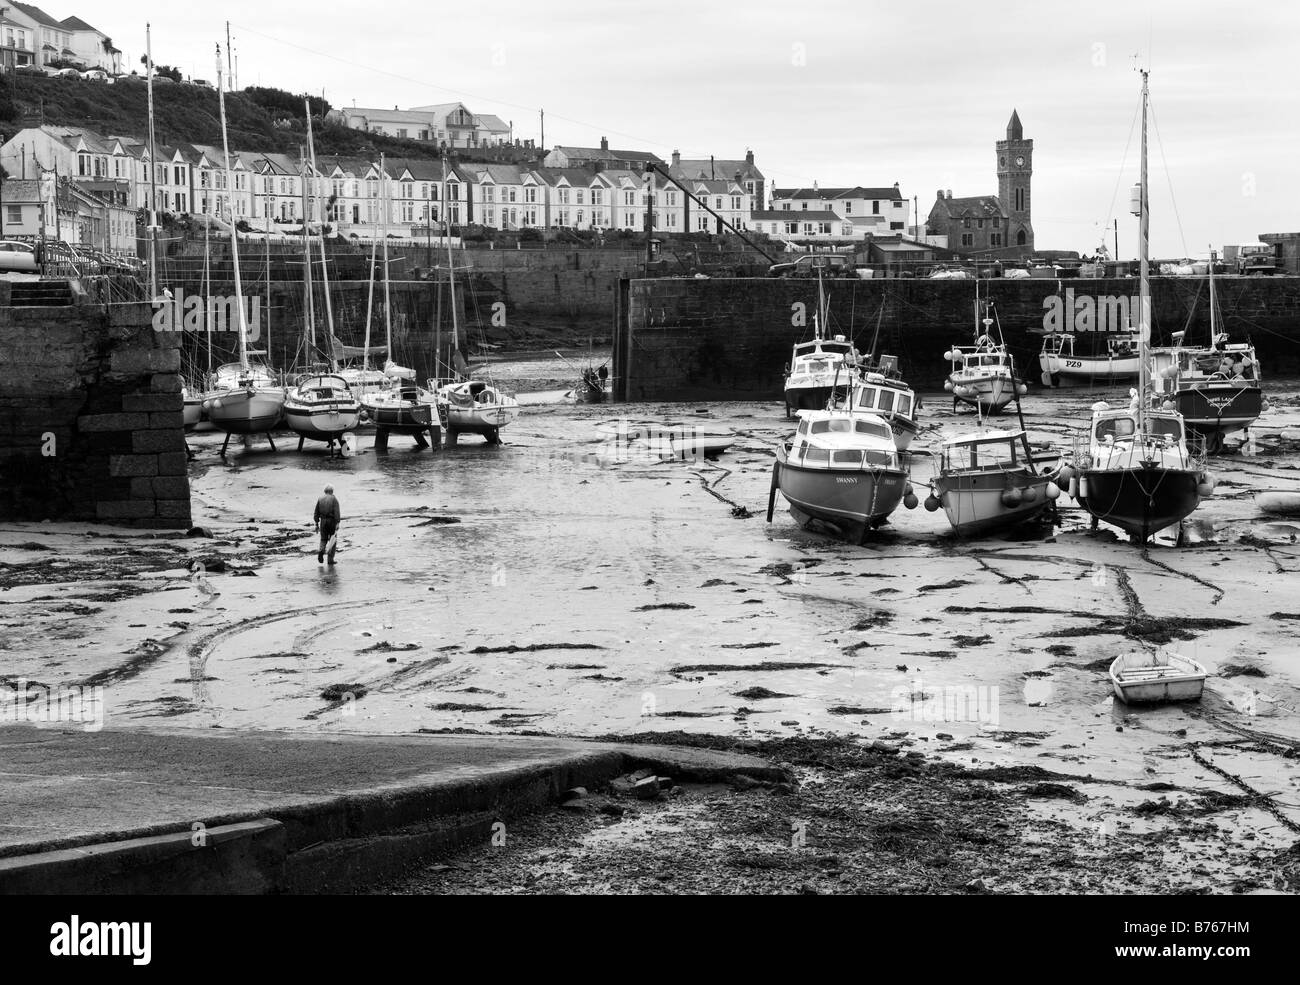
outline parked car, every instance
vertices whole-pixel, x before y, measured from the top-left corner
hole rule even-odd
[[[15,69],[16,73],[24,74],[45,76],[46,72],[38,66],[29,64],[20,66]]]
[[[71,78],[75,78],[79,79],[83,76],[81,72],[74,68],[67,67],[59,69],[56,73],[57,77]]]
[[[101,69],[96,68],[87,70],[80,74],[82,78],[89,81],[109,81],[109,77],[108,73]]]
[[[39,267],[36,258],[34,245],[18,241],[0,241],[0,271],[39,272]]]

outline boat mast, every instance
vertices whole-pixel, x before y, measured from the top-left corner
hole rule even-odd
[[[311,285],[311,246],[309,232],[309,200],[307,190],[307,172],[305,156],[300,146],[300,175],[302,182],[303,212],[304,290],[305,301],[304,308],[306,319],[304,327],[304,346],[309,363],[313,357],[316,347],[314,319],[314,302]],[[330,364],[332,372],[337,369],[331,344],[330,351]]]
[[[1209,330],[1211,348],[1216,343],[1216,298],[1214,274],[1214,267],[1216,259],[1216,253],[1211,248],[1208,271],[1209,275],[1209,299],[1210,315]]]
[[[335,334],[332,310],[332,301],[328,277],[328,267],[325,250],[324,217],[322,209],[320,246],[322,261],[322,281],[327,319],[327,326],[330,337],[331,353],[333,352],[333,341]],[[318,204],[321,199],[316,185],[320,174],[317,170],[310,102],[309,97],[304,97],[306,112],[307,131],[313,187]]]
[[[210,225],[205,218],[204,257],[204,289],[203,293],[204,315],[204,330],[206,338],[207,362],[207,377],[205,381],[205,388],[211,384],[212,372],[211,285],[210,262]]]
[[[246,315],[243,298],[233,192],[233,184],[231,180],[230,161],[224,99],[224,88],[222,82],[221,51],[219,43],[216,47],[216,62],[220,118],[223,144],[225,185],[230,195],[230,223],[232,258],[234,266],[234,282],[238,314],[239,336],[239,352],[241,368],[246,375],[249,371]]]
[[[389,189],[385,155],[381,152],[380,159],[380,178],[382,189],[380,205],[383,211],[383,222],[379,231],[383,238],[383,266],[384,306],[386,337],[388,359],[392,360],[393,352],[392,347],[388,258],[387,225],[390,219],[388,199]]]
[[[449,305],[452,321],[452,337],[451,344],[453,348],[457,345],[459,333],[456,306],[454,275],[454,262],[450,234],[450,213],[447,201],[447,160],[445,152],[442,157],[443,199],[444,225],[447,247],[449,266]],[[458,378],[462,375],[457,369],[456,374]]]
[[[154,126],[153,80],[154,69],[151,53],[151,28],[147,22],[146,33],[147,96],[149,174],[150,199],[149,206],[149,249],[150,301],[158,297],[157,274],[156,156]]]
[[[1149,215],[1148,170],[1147,114],[1148,100],[1148,70],[1142,69],[1142,118],[1140,168],[1140,187],[1139,254],[1140,264],[1139,307],[1139,345],[1138,432],[1145,436],[1146,404],[1149,381],[1148,351],[1150,343],[1151,313],[1149,271]]]

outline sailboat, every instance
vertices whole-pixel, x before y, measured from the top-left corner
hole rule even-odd
[[[1151,356],[1156,397],[1162,408],[1178,410],[1189,430],[1203,436],[1208,454],[1222,451],[1226,435],[1249,427],[1259,416],[1263,408],[1260,368],[1253,345],[1249,343],[1229,343],[1227,334],[1219,330],[1214,271],[1216,256],[1211,250],[1208,269],[1210,300],[1210,346],[1200,347],[1183,345],[1185,332],[1173,333],[1174,347],[1153,349]]]
[[[1104,402],[1094,404],[1091,422],[1082,447],[1076,449],[1074,467],[1064,467],[1060,474],[1069,481],[1071,495],[1098,521],[1110,523],[1129,533],[1135,543],[1144,544],[1152,535],[1185,519],[1214,488],[1202,464],[1188,450],[1183,416],[1175,409],[1151,408],[1150,361],[1151,302],[1149,268],[1149,235],[1148,148],[1147,143],[1148,71],[1143,68],[1140,183],[1136,202],[1139,225],[1140,282],[1139,307],[1140,378],[1128,408],[1114,409]]]
[[[287,424],[299,437],[298,450],[302,449],[305,440],[325,441],[333,456],[335,441],[343,451],[343,435],[358,428],[362,406],[346,380],[340,373],[332,350],[329,359],[330,374],[319,373],[302,376],[290,390],[285,400],[285,419]],[[304,276],[305,298],[304,351],[310,354],[314,350],[315,334],[314,311],[311,276],[311,249],[309,233],[309,217],[304,207],[304,237],[305,255]],[[332,302],[329,295],[328,280],[324,279],[329,332],[333,340]],[[310,106],[307,102],[308,135],[314,171],[314,143],[312,138]],[[323,272],[325,260],[323,234],[321,244]]]
[[[386,448],[389,433],[413,435],[419,448],[427,446],[424,436],[427,431],[437,445],[439,440],[432,395],[420,389],[414,382],[414,371],[398,366],[389,359],[385,364],[384,374],[389,382],[384,388],[366,390],[361,399],[361,404],[376,429],[376,449]],[[383,236],[384,311],[386,336],[386,351],[392,352],[392,334],[390,304],[387,229],[391,217],[388,193],[388,178],[385,159],[381,154],[380,177],[384,194],[382,198],[383,221],[376,235]],[[371,291],[373,295],[374,265],[372,261]],[[367,345],[369,333],[369,321],[367,321]]]
[[[823,285],[823,264],[817,264],[818,282],[818,305],[813,317],[813,339],[793,345],[790,363],[786,368],[783,384],[786,418],[790,419],[798,411],[804,409],[825,409],[833,398],[846,397],[849,373],[844,363],[853,353],[853,344],[840,334],[829,340],[822,335],[827,328],[828,302]]]
[[[802,527],[826,531],[860,545],[870,531],[884,523],[904,499],[911,508],[916,502],[889,423],[877,414],[844,409],[803,410],[795,436],[776,450],[766,521],[772,522],[777,491],[787,500],[789,512]],[[849,378],[847,404],[852,407],[858,381]]]
[[[435,391],[437,411],[447,430],[447,445],[455,445],[461,433],[482,434],[488,444],[500,444],[500,428],[506,426],[518,416],[519,409],[516,398],[486,380],[472,378],[471,370],[456,346],[459,335],[455,294],[454,257],[451,244],[449,211],[444,211],[444,225],[447,235],[449,302],[452,319],[453,366],[457,379],[439,387],[440,379],[430,380],[429,388]],[[445,156],[443,162],[444,180],[448,170]],[[437,370],[440,353],[435,353],[435,374]]]
[[[239,363],[217,369],[217,390],[205,397],[203,404],[213,425],[227,434],[221,452],[224,456],[231,434],[266,433],[273,449],[275,444],[269,433],[283,420],[286,392],[265,367],[255,367],[250,361],[250,355],[262,355],[266,353],[250,353],[248,346],[248,327],[242,287],[237,229],[232,198],[230,230],[235,292],[238,311]],[[218,44],[217,53],[218,93],[227,187],[233,189],[235,184],[231,178],[220,48]]]
[[[980,298],[977,279],[975,309],[976,325],[974,346],[954,346],[943,354],[952,366],[943,388],[953,394],[955,410],[958,401],[975,406],[981,415],[997,414],[1014,399],[1027,392],[1027,387],[1015,377],[1012,359],[997,325],[998,340],[994,341],[992,333],[995,323],[993,303],[987,296]]]

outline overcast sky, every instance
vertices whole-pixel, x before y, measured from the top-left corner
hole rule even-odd
[[[893,185],[918,198],[923,218],[939,187],[959,196],[997,193],[994,144],[1015,107],[1034,146],[1033,219],[1038,247],[1093,251],[1118,217],[1120,255],[1135,255],[1136,225],[1127,212],[1129,186],[1137,180],[1139,77],[1132,69],[1135,52],[1150,66],[1155,124],[1151,135],[1152,251],[1159,256],[1203,255],[1212,246],[1254,241],[1260,232],[1300,231],[1300,197],[1296,192],[1300,95],[1293,79],[1300,56],[1300,3],[1260,0],[1248,5],[1199,0],[1074,3],[839,0],[719,2],[715,0],[574,0],[431,3],[426,0],[386,0],[338,8],[319,0],[231,0],[211,9],[128,0],[79,8],[69,0],[49,0],[43,8],[58,18],[77,13],[111,36],[134,64],[144,50],[145,22],[152,21],[155,61],[214,82],[214,48],[230,19],[240,83],[324,93],[334,105],[408,106],[456,100],[514,123],[516,136],[540,139],[538,109],[546,110],[545,144],[594,144],[607,135],[612,146],[694,157],[740,158],[748,148],[773,185]]]

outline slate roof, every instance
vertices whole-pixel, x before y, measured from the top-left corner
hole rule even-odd
[[[977,196],[973,197],[935,199],[935,208],[945,212],[952,219],[973,218],[985,218],[1004,215],[999,199],[995,196]]]
[[[868,199],[902,200],[902,196],[898,187],[874,187],[852,186],[854,187],[774,189],[773,196],[777,199],[801,200]]]
[[[791,210],[756,210],[750,213],[752,221],[819,221],[842,222],[843,218],[833,211],[825,210],[796,211]]]

